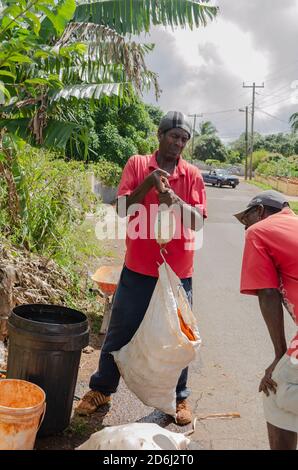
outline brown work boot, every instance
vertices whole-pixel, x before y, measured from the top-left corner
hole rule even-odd
[[[91,390],[87,392],[79,402],[74,412],[79,415],[90,415],[97,411],[100,406],[107,405],[111,405],[111,397],[109,394],[108,396],[98,391]]]
[[[186,399],[184,399],[180,401],[177,401],[176,408],[176,424],[181,425],[181,426],[186,425],[192,422],[192,412],[190,407]]]

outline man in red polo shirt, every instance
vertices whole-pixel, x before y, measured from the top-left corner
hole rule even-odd
[[[264,393],[263,398],[265,416],[267,424],[270,447],[275,450],[285,450],[296,449],[297,443],[298,421],[298,333],[287,348],[284,329],[283,306],[287,309],[294,321],[298,326],[298,218],[291,210],[285,197],[279,192],[271,190],[262,193],[253,198],[245,211],[235,215],[240,222],[244,224],[247,231],[243,259],[241,279],[241,293],[254,295],[258,295],[260,308],[265,321],[274,347],[275,355],[274,360],[266,370],[259,387],[259,391]]]
[[[199,170],[181,158],[181,154],[191,135],[191,125],[181,112],[173,111],[166,114],[161,120],[158,131],[159,148],[154,154],[145,156],[137,155],[131,157],[125,166],[119,188],[117,210],[121,217],[129,215],[126,243],[127,248],[124,265],[113,303],[111,319],[101,354],[97,372],[93,374],[90,380],[90,390],[80,401],[76,410],[78,414],[88,415],[96,411],[100,406],[111,403],[111,394],[117,391],[120,375],[111,352],[118,350],[130,341],[141,323],[146,312],[158,278],[158,267],[162,262],[160,247],[155,238],[154,225],[160,206],[171,207],[175,215],[176,229],[173,238],[166,246],[165,259],[181,280],[190,302],[192,302],[192,281],[194,250],[194,231],[198,231],[202,226],[202,221],[206,215],[206,197],[204,183]],[[192,418],[190,409],[186,400],[189,395],[187,387],[187,376],[188,372],[187,368],[182,371],[176,389],[177,407],[176,422],[181,425],[189,424]]]

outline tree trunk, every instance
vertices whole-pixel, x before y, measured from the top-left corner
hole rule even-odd
[[[0,174],[4,179],[6,183],[8,192],[7,195],[7,206],[11,224],[14,227],[19,225],[20,219],[20,215],[19,200],[14,180],[11,169],[10,161],[5,163],[6,165],[0,162]]]
[[[8,212],[10,219],[11,225],[14,227],[18,226],[20,222],[20,204],[16,186],[14,179],[12,170],[13,164],[13,156],[10,150],[3,148],[3,139],[7,128],[2,128],[0,131],[0,149],[4,154],[6,158],[4,162],[0,162],[0,175],[6,183],[7,187],[7,206]]]
[[[14,267],[10,265],[6,265],[2,262],[0,265],[0,340],[5,341],[8,336],[7,324],[7,320],[13,307],[14,307],[13,289],[16,279],[16,272]]]

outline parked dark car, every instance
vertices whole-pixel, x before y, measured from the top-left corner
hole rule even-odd
[[[205,183],[213,184],[211,185],[220,187],[225,186],[230,186],[233,188],[237,188],[235,187],[239,184],[239,180],[236,176],[228,174],[227,170],[223,169],[216,169],[212,170],[207,173],[202,173],[203,179]]]

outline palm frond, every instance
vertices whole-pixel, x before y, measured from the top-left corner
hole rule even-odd
[[[68,100],[72,98],[76,98],[78,100],[86,99],[99,100],[103,96],[107,96],[109,97],[113,95],[121,97],[124,91],[127,84],[123,83],[105,83],[101,84],[81,84],[70,86],[65,87],[57,92],[52,96],[50,101],[55,102],[59,101],[63,99]]]
[[[28,138],[29,133],[28,129],[30,121],[30,118],[6,118],[0,120],[0,128],[6,128],[9,133],[17,135],[25,140]]]
[[[52,119],[48,121],[48,122],[46,127],[44,131],[44,141],[43,145],[48,148],[65,149],[68,142],[74,132],[78,130],[80,126],[75,122],[68,122]]]
[[[291,126],[291,128],[293,132],[297,132],[298,130],[298,112],[297,112],[293,114],[292,114],[289,120],[289,122]]]
[[[148,32],[151,25],[168,25],[172,27],[177,26],[189,26],[190,28],[202,26],[206,26],[207,22],[216,16],[218,8],[209,4],[209,0],[202,1],[200,0],[102,0],[78,0],[78,2],[74,16],[74,21],[81,22],[91,22],[108,26],[114,29],[121,34],[138,34],[144,31]]]
[[[124,37],[111,28],[93,23],[71,23],[66,29],[63,35],[55,46],[56,49],[78,43],[82,41],[88,45],[86,57],[88,63],[82,66],[85,72],[88,71],[89,78],[88,81],[92,81],[92,76],[94,77],[102,70],[104,66],[113,64],[122,65],[125,79],[133,83],[137,91],[141,92],[144,87],[144,83],[142,82],[142,78],[148,72],[145,61],[145,55],[153,49],[154,45],[126,41]],[[156,97],[159,97],[160,93],[156,75],[151,81],[155,88]],[[154,74],[150,72],[152,79]]]

